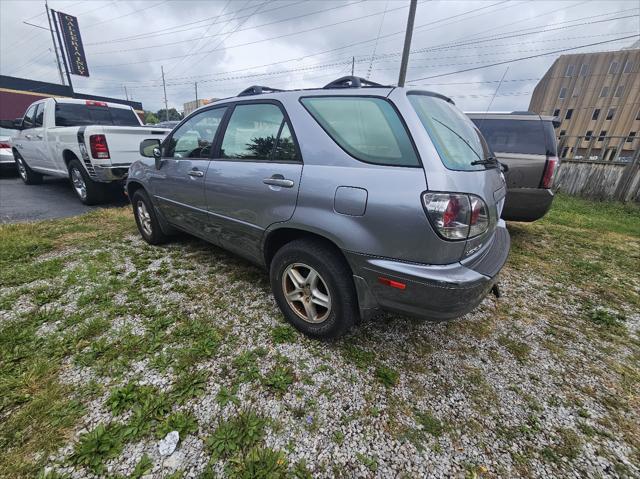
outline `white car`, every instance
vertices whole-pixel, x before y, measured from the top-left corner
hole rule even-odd
[[[24,116],[15,122],[16,131],[11,139],[12,150],[20,176],[26,184],[37,184],[42,182],[43,175],[69,177],[80,200],[86,204],[95,204],[104,200],[108,191],[107,185],[111,183],[123,183],[127,176],[130,165],[139,158],[139,145],[142,140],[152,138],[162,140],[171,129],[144,126],[135,112],[130,106],[91,100],[47,98],[36,102],[29,106]]]
[[[14,166],[15,164],[11,146],[11,136],[15,131],[3,128],[0,128],[0,167],[10,166]]]

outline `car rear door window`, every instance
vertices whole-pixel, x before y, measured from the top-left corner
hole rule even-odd
[[[538,154],[542,155],[546,154],[548,150],[545,138],[544,122],[539,120],[480,119],[473,119],[473,121],[479,128],[492,150],[497,153]],[[554,131],[550,121],[548,122],[551,127],[551,131]]]
[[[356,159],[369,163],[392,166],[419,167],[420,163],[407,131],[393,106],[385,99],[373,97],[331,96],[302,98],[301,102],[318,123],[339,146]]]
[[[41,103],[37,105],[37,106],[35,114],[35,127],[42,127],[43,125],[44,111],[44,103]]]
[[[164,146],[162,157],[179,159],[182,158],[209,158],[211,154],[211,150],[218,129],[227,107],[222,107],[203,111],[196,114],[187,120],[174,131],[170,138]]]
[[[22,125],[23,129],[27,129],[35,127],[34,126],[34,119],[36,107],[36,105],[33,105],[29,107],[24,116]]]
[[[225,131],[221,147],[221,158],[243,160],[278,161],[298,161],[294,140],[287,124],[283,113],[277,105],[269,103],[236,105],[232,113]]]

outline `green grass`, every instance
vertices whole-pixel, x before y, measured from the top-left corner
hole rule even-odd
[[[104,476],[106,462],[119,456],[128,443],[153,443],[173,430],[205,440],[212,465],[219,460],[227,477],[308,477],[312,473],[352,475],[349,467],[299,463],[288,456],[298,449],[294,440],[278,451],[266,437],[286,434],[325,435],[339,448],[351,445],[341,426],[372,427],[439,455],[444,440],[456,441],[462,431],[473,439],[494,424],[498,439],[519,444],[512,473],[526,476],[535,456],[559,477],[574,467],[586,442],[609,459],[620,476],[628,473],[607,441],[623,441],[631,461],[640,462],[638,394],[640,387],[640,338],[633,326],[633,312],[639,310],[640,207],[558,196],[550,213],[538,223],[511,223],[512,249],[507,270],[514,287],[543,288],[548,301],[541,305],[511,296],[491,304],[482,318],[428,326],[396,317],[365,324],[346,338],[330,345],[308,340],[287,324],[271,322],[282,318],[270,301],[246,312],[238,307],[270,294],[265,273],[200,241],[185,239],[165,247],[148,247],[127,238],[137,234],[129,208],[101,210],[76,218],[16,225],[0,225],[0,312],[14,319],[0,323],[0,477],[38,477],[62,445],[71,445],[72,453],[61,459],[63,465]],[[518,422],[505,426],[498,417],[504,396],[489,370],[511,367],[517,382],[557,383],[558,397],[542,398],[514,383],[512,406],[522,413]],[[334,377],[365,388],[363,411],[336,407],[339,428],[320,423],[317,412],[345,392],[334,387]],[[462,397],[475,417],[445,417],[430,405],[433,395]],[[279,418],[266,418],[250,407],[257,397],[280,403],[280,414],[293,419],[296,430],[288,431]],[[545,408],[567,408],[575,419],[573,425],[548,432],[544,426]],[[172,380],[165,386],[140,385],[141,376],[130,372],[139,363]],[[77,437],[95,400],[112,418]],[[214,400],[222,410],[220,418],[203,424],[196,408],[202,400]],[[533,352],[558,359],[557,371],[537,371]],[[374,475],[386,466],[361,453],[354,461]],[[141,477],[156,465],[146,456],[135,467],[131,477]],[[87,372],[89,379],[77,382],[63,379],[70,370]],[[254,337],[235,337],[229,325],[239,323]],[[540,321],[542,338],[522,334]],[[598,389],[579,379],[587,374],[604,386]],[[297,355],[301,350],[317,359],[314,367]],[[592,401],[603,413],[589,416],[587,405]],[[420,428],[411,428],[404,419],[412,416]],[[541,286],[526,285],[531,276],[542,281]],[[489,368],[478,368],[477,357],[489,362]],[[480,474],[477,464],[469,464],[469,474]],[[134,323],[115,329],[125,319]],[[448,378],[447,367],[456,369]]]

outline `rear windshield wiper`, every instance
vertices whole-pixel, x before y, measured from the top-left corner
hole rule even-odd
[[[499,167],[503,173],[508,171],[508,166],[502,163],[494,156],[490,156],[485,159],[479,160],[474,161],[470,163],[472,166],[479,165],[483,165],[489,167]]]

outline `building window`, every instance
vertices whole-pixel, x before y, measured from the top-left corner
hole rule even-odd
[[[569,77],[573,76],[574,70],[574,66],[573,64],[569,64],[566,69],[565,76],[565,77]]]
[[[601,109],[594,109],[592,116],[592,120],[597,120],[599,116],[600,110]]]
[[[634,65],[632,61],[626,61],[624,69],[624,73],[631,73],[633,70]]]
[[[636,132],[634,131],[630,131],[628,136],[626,140],[626,142],[632,142],[634,139],[636,135]]]
[[[560,90],[559,95],[559,99],[564,99],[566,96],[566,87],[562,87]]]
[[[593,131],[592,130],[588,130],[585,135],[585,140],[587,141],[591,140],[593,133]]]
[[[606,136],[607,131],[605,130],[601,130],[600,134],[598,138],[598,142],[603,142]]]
[[[561,130],[559,134],[559,137],[561,137],[565,136],[566,132],[566,130]]]
[[[566,112],[565,120],[566,119],[568,120],[571,119],[573,113],[573,109],[568,109]]]
[[[555,109],[553,113],[553,116],[556,117],[560,116],[560,109]]]
[[[582,76],[587,76],[588,72],[589,69],[588,64],[582,64],[580,68],[579,75]]]
[[[615,93],[615,95],[614,96],[618,98],[622,96],[624,91],[624,85],[620,85],[616,88]]]
[[[609,74],[617,74],[619,70],[619,63],[616,61],[612,61],[610,65],[609,72]]]
[[[577,85],[575,85],[573,90],[572,93],[572,97],[579,97],[580,93],[580,87]]]
[[[608,111],[606,118],[606,120],[612,120],[615,114],[616,109],[614,108],[610,108]]]
[[[600,94],[600,98],[603,98],[608,96],[609,92],[609,87],[607,86],[603,86]]]

